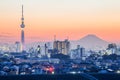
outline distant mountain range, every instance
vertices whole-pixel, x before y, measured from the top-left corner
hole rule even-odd
[[[90,34],[78,40],[70,41],[71,45],[71,49],[76,49],[78,44],[79,46],[80,44],[80,46],[85,48],[87,50],[101,50],[106,49],[109,43],[109,42],[106,41],[100,38],[95,35],[90,35]],[[33,47],[35,50],[39,44],[40,45],[42,49],[42,50],[44,54],[45,47],[44,49],[44,44],[47,42],[32,42],[34,43],[26,44],[26,47],[27,51],[31,48]],[[15,44],[1,43],[0,44],[0,48],[2,48],[3,47],[4,49],[4,46],[9,48],[10,46],[11,48],[15,47]],[[53,48],[53,42],[51,42],[53,41],[49,42],[49,47],[52,48]],[[48,45],[48,42],[47,43]]]
[[[75,41],[71,41],[71,48],[74,48],[72,49],[76,48],[76,47],[78,44],[85,48],[89,50],[96,50],[105,49],[109,43],[109,42],[106,41],[101,39],[95,35],[88,35],[84,37],[79,40]]]
[[[70,41],[71,45],[71,49],[76,49],[78,44],[79,45],[82,47],[86,48],[88,50],[98,50],[107,48],[107,45],[110,43],[106,41],[101,39],[95,35],[88,35],[78,40],[74,41]],[[42,46],[44,50],[44,46],[45,42],[35,42],[27,45],[28,47],[28,48],[32,47],[36,48],[38,46],[36,45],[41,45],[41,48]],[[52,46],[49,47],[52,47],[53,43],[54,42],[50,42],[48,43]]]

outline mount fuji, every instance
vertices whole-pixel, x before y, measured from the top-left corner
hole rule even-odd
[[[73,49],[77,47],[77,45],[79,45],[87,49],[88,50],[99,50],[107,48],[107,45],[110,43],[100,38],[95,35],[91,34],[88,35],[76,41],[71,41],[71,48],[73,48]]]

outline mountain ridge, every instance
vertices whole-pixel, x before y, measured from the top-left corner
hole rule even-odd
[[[106,49],[109,43],[109,42],[106,41],[93,34],[88,34],[90,35],[87,35],[78,40],[70,41],[71,45],[71,49],[76,49],[78,44],[79,46],[80,44],[80,46],[85,48],[87,50],[99,50]],[[44,47],[44,44],[48,42],[36,42],[28,44],[30,48],[30,46],[33,47],[31,46],[36,47],[38,46],[36,45],[42,45],[40,46]],[[52,44],[53,46],[53,41],[49,42],[51,45],[51,49],[53,47]]]
[[[105,49],[109,43],[109,42],[106,41],[93,34],[89,34],[85,36],[80,39],[75,41],[71,41],[71,45],[74,46],[71,48],[76,48],[74,47],[78,45],[77,44],[82,46],[83,47],[84,47],[89,50],[96,50],[94,49],[98,50],[101,49]]]

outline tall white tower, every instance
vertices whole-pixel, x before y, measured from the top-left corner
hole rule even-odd
[[[25,26],[24,21],[23,8],[23,4],[22,6],[22,14],[21,23],[20,28],[21,26],[21,51],[24,51],[25,49],[25,41],[24,30]]]

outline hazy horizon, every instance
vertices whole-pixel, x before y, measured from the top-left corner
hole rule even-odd
[[[118,43],[120,42],[120,36],[119,38],[120,30],[120,4],[119,6],[120,2],[119,0],[112,1],[114,0],[0,0],[0,12],[1,10],[0,17],[0,24],[1,22],[0,31],[0,42],[11,42],[20,41],[20,35],[21,31],[20,27],[21,21],[21,8],[22,4],[24,5],[24,9],[25,27],[25,39],[26,43],[42,41],[51,41],[54,39],[54,35],[56,35],[58,39],[63,40],[68,37],[69,37],[70,40],[77,40],[89,34],[93,34],[96,35],[102,39],[106,41]]]

